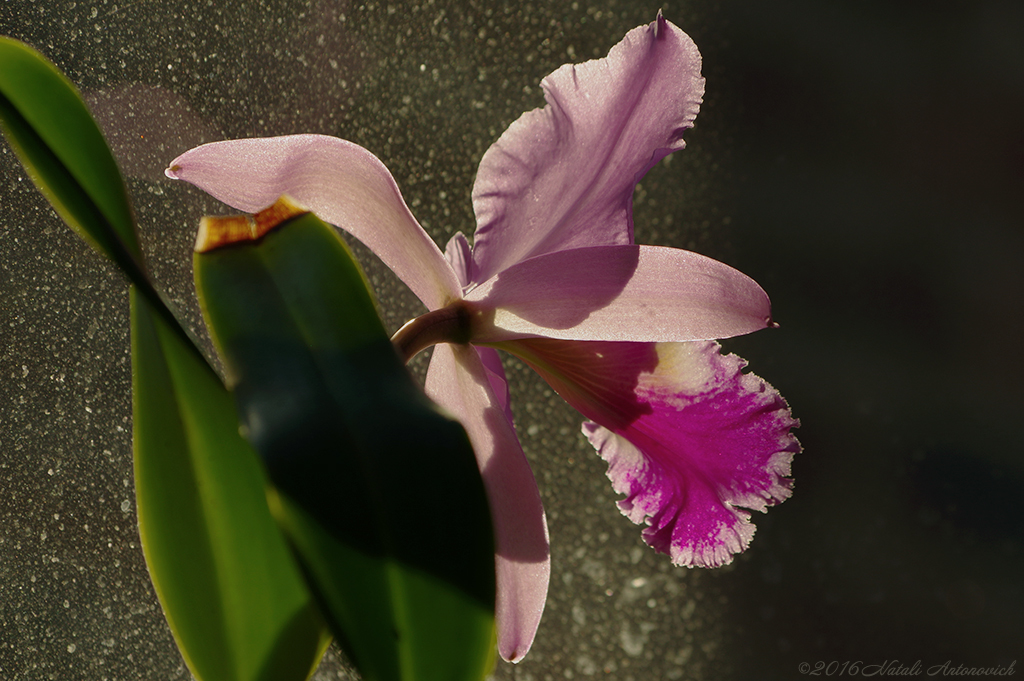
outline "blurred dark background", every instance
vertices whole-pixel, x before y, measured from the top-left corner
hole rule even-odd
[[[724,343],[785,395],[802,424],[794,498],[755,520],[759,529],[750,549],[729,567],[713,571],[679,569],[641,543],[639,530],[619,514],[601,462],[579,434],[579,417],[525,367],[509,361],[517,426],[545,496],[552,539],[552,594],[534,649],[518,668],[499,663],[495,679],[797,679],[801,665],[854,662],[990,667],[1011,665],[1024,651],[1024,533],[1018,515],[1024,484],[1024,358],[1024,4],[1014,1],[692,1],[660,4],[667,18],[691,34],[703,53],[708,94],[687,148],[652,170],[636,193],[636,240],[687,248],[721,259],[751,275],[770,293],[780,328]],[[167,161],[194,144],[228,137],[322,131],[359,142],[380,157],[393,172],[413,212],[442,245],[454,231],[473,232],[470,192],[478,158],[514,118],[543,102],[538,81],[562,63],[602,56],[630,29],[653,19],[660,5],[643,2],[351,2],[328,0],[211,2],[10,0],[0,7],[0,33],[26,40],[52,60],[84,91],[123,165],[155,272],[197,326],[189,253],[198,218],[225,208],[161,175]],[[3,146],[0,161],[0,678],[83,679],[188,678],[151,590],[138,544],[131,477],[131,419],[126,287],[115,272],[65,229]],[[416,300],[364,249],[359,250],[391,329],[420,311]],[[332,649],[316,678],[350,678],[341,656]]]

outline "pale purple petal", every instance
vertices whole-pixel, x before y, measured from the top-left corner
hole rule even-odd
[[[510,404],[510,391],[507,379],[499,353],[492,348],[484,347],[475,347],[486,371],[491,389],[499,405],[505,414],[510,425],[514,430],[514,421]]]
[[[721,355],[715,342],[641,344],[637,343],[579,343],[538,339],[517,341],[502,345],[532,365],[561,396],[593,422],[584,424],[584,433],[609,465],[608,474],[615,490],[627,496],[618,506],[635,523],[647,522],[643,539],[680,565],[713,567],[731,562],[733,555],[745,549],[754,533],[748,510],[763,511],[791,496],[790,462],[800,446],[790,431],[798,425],[780,394],[757,376],[741,373],[746,362],[734,355]]]
[[[365,244],[396,273],[430,309],[436,309],[461,296],[461,287],[437,246],[419,225],[407,207],[392,176],[378,159],[360,146],[340,139],[319,135],[294,135],[282,137],[217,142],[196,147],[175,159],[166,172],[167,176],[192,183],[230,206],[245,212],[256,212],[271,204],[282,195],[287,195],[325,220],[347,231]]]
[[[516,264],[466,294],[466,300],[481,313],[474,323],[472,343],[491,343],[530,336],[575,340],[607,340],[653,342],[707,340],[744,334],[771,326],[769,297],[751,278],[722,263],[696,253],[665,247],[625,245],[605,246],[557,251]]]
[[[703,96],[704,81],[700,74],[701,57],[691,38],[659,15],[657,21],[630,31],[603,59],[561,67],[542,81],[548,106],[527,113],[516,120],[482,158],[473,192],[478,228],[474,238],[475,282],[482,282],[507,267],[526,258],[565,248],[632,243],[631,201],[636,182],[665,155],[683,147],[682,133],[692,126]]]
[[[538,488],[517,437],[505,412],[491,388],[491,376],[473,347],[462,345],[441,344],[434,348],[426,382],[426,392],[436,402],[456,416],[466,429],[478,461],[488,495],[495,530],[496,550],[498,650],[504,659],[514,662],[521,660],[532,644],[544,608],[550,573],[550,560],[547,527]]]
[[[472,249],[466,238],[462,232],[456,232],[448,242],[445,249],[444,256],[456,275],[461,285],[465,288],[471,281],[471,274],[473,267]]]

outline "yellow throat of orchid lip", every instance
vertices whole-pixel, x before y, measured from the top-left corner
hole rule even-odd
[[[204,253],[235,243],[257,240],[272,230],[286,222],[310,212],[287,196],[281,196],[274,204],[253,215],[238,215],[222,217],[205,217],[201,219],[194,250],[198,253]]]

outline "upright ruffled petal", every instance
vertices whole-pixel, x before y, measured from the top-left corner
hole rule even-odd
[[[682,133],[692,126],[703,96],[704,80],[700,75],[701,56],[689,36],[659,15],[655,22],[633,30],[602,59],[559,68],[542,82],[548,106],[521,115],[483,156],[472,195],[478,223],[473,250],[477,268],[473,281],[482,282],[513,263],[551,251],[597,245],[632,243],[632,195],[637,181],[664,156],[683,147]]]
[[[188,181],[236,209],[247,212],[256,212],[271,204],[282,195],[288,195],[323,219],[347,231],[365,244],[410,287],[429,309],[436,309],[461,296],[461,287],[437,246],[416,221],[406,205],[392,176],[383,164],[367,150],[351,142],[320,135],[294,135],[282,137],[215,142],[194,148],[175,159],[166,172],[169,178]]]
[[[492,390],[494,369],[487,369],[475,349],[470,346],[443,344],[435,347],[427,375],[426,390],[429,396],[456,416],[467,430],[480,467],[489,498],[495,531],[496,549],[498,650],[504,659],[514,662],[521,660],[532,644],[545,604],[550,572],[549,542],[545,517],[536,483],[505,409]]]
[[[473,343],[490,343],[531,336],[572,340],[635,341],[652,342],[707,340],[745,334],[771,326],[769,297],[753,279],[732,268],[705,256],[678,249],[652,246],[624,245],[572,249],[542,255],[514,265],[469,292],[465,299],[477,312],[472,333]]]
[[[745,549],[755,530],[745,509],[763,511],[791,495],[790,462],[800,446],[790,430],[798,425],[780,394],[757,376],[742,373],[745,362],[737,356],[720,354],[717,342],[659,344],[580,342],[534,339],[502,344],[536,369],[561,396],[593,422],[584,424],[584,433],[609,465],[608,474],[616,491],[627,496],[618,503],[623,513],[636,523],[646,522],[644,540],[680,565],[714,567],[730,562],[733,555]]]

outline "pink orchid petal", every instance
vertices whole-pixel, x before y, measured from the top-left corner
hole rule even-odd
[[[295,135],[282,137],[215,142],[197,147],[176,158],[165,172],[168,177],[189,182],[236,209],[254,213],[269,205],[282,195],[287,195],[325,220],[347,231],[368,246],[431,309],[436,309],[461,296],[461,287],[437,246],[419,225],[407,207],[392,176],[381,162],[367,150],[353,143],[321,135]]]
[[[426,380],[426,392],[432,399],[455,415],[467,430],[479,464],[489,498],[495,530],[496,550],[498,650],[504,659],[516,663],[524,657],[532,644],[545,604],[550,573],[550,559],[547,526],[537,485],[517,437],[499,400],[492,390],[491,375],[474,348],[462,345],[441,344],[434,348]]]
[[[474,241],[474,255],[478,270],[473,281],[482,282],[516,262],[551,251],[597,245],[632,243],[632,195],[637,181],[664,156],[683,147],[682,133],[692,126],[702,100],[704,80],[700,75],[701,56],[689,36],[659,15],[657,21],[630,31],[603,59],[561,67],[542,81],[548,106],[527,113],[516,120],[483,157],[472,194],[478,225]]]
[[[756,375],[742,373],[745,362],[735,355],[720,355],[718,343],[578,343],[541,339],[513,341],[505,345],[535,368],[561,396],[593,422],[584,424],[583,431],[609,465],[608,474],[616,491],[627,496],[618,504],[623,513],[636,523],[646,522],[644,541],[680,565],[712,567],[730,563],[733,555],[745,549],[755,530],[745,509],[763,511],[791,496],[790,462],[800,445],[790,431],[798,425],[780,394]]]
[[[492,348],[484,347],[475,347],[486,371],[490,387],[499,405],[505,414],[510,425],[514,430],[514,421],[510,403],[510,391],[507,379],[499,353]]]
[[[752,279],[729,266],[696,253],[664,247],[625,245],[564,250],[536,257],[510,267],[468,293],[465,299],[483,313],[473,332],[473,343],[489,343],[531,336],[575,340],[605,340],[655,342],[705,340],[740,335],[771,326],[769,297]]]
[[[444,254],[445,258],[455,273],[461,285],[465,288],[472,280],[471,275],[473,263],[472,249],[467,239],[462,232],[456,232],[448,242],[445,248]]]

